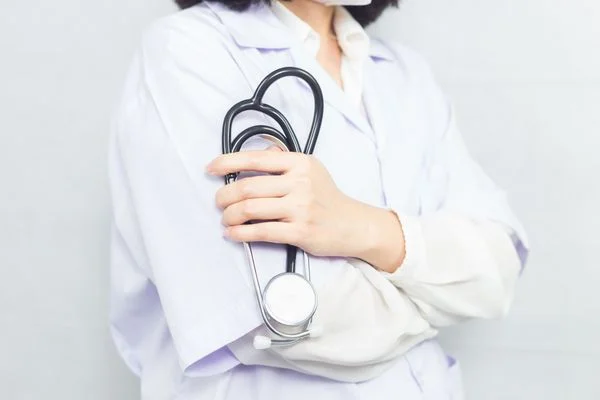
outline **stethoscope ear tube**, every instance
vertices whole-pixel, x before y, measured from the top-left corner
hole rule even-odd
[[[267,115],[273,116],[268,112],[275,112],[285,121],[287,126],[289,126],[284,116],[277,110],[267,105],[262,103],[263,97],[270,86],[277,81],[286,77],[296,77],[302,79],[310,88],[314,98],[314,105],[313,118],[307,141],[303,150],[304,154],[313,154],[319,134],[322,123],[324,111],[324,100],[322,91],[317,81],[311,74],[304,70],[296,67],[283,67],[272,72],[259,84],[251,100],[254,104],[261,104],[268,110]],[[296,138],[290,126],[290,133]],[[301,150],[292,150],[296,152]],[[280,121],[277,122],[281,125]]]
[[[292,152],[302,152],[310,156],[314,151],[322,122],[324,110],[323,94],[317,80],[306,71],[295,67],[283,67],[268,74],[259,85],[251,98],[237,103],[227,112],[223,122],[222,139],[222,154],[239,152],[247,141],[256,136],[263,136]],[[243,243],[247,258],[251,268],[252,278],[260,313],[267,328],[282,339],[272,339],[258,335],[255,341],[255,348],[290,345],[308,337],[315,337],[321,331],[310,327],[317,305],[316,293],[310,281],[310,260],[308,255],[303,251],[304,267],[304,276],[296,274],[296,263],[297,247],[287,244],[286,261],[286,272],[273,277],[263,292],[261,288],[252,249],[249,243]],[[302,149],[290,123],[279,110],[262,102],[265,94],[272,84],[285,77],[298,77],[309,85],[314,97],[314,111],[310,131],[304,149]],[[232,140],[232,129],[234,118],[246,111],[256,111],[271,117],[279,126],[281,131],[266,125],[258,125],[247,128]],[[238,172],[225,176],[225,184],[230,184],[238,178]],[[293,309],[284,309],[287,303],[300,306]]]

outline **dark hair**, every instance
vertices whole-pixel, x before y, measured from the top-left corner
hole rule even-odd
[[[361,25],[365,26],[373,22],[378,19],[385,9],[391,6],[396,7],[398,6],[399,0],[373,0],[371,4],[364,6],[347,6],[345,7],[351,14]],[[272,0],[174,0],[180,8],[187,8],[205,1],[219,2],[231,9],[238,11],[246,11],[251,5],[263,2],[268,4]]]

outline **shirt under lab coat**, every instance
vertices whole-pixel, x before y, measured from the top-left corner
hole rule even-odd
[[[408,221],[444,213],[500,223],[514,234],[514,245],[523,261],[526,254],[525,234],[508,207],[503,195],[470,158],[453,123],[452,112],[422,59],[407,48],[373,40],[365,69],[364,102],[368,117],[361,115],[329,76],[272,14],[268,7],[258,6],[240,14],[216,4],[203,4],[160,20],[147,31],[129,73],[111,142],[110,167],[114,214],[112,257],[112,331],[118,348],[130,368],[141,376],[143,398],[219,399],[322,398],[332,399],[393,398],[448,398],[452,369],[436,342],[427,341],[409,351],[381,376],[365,382],[343,383],[290,371],[257,366],[240,366],[225,347],[261,325],[242,247],[224,239],[214,196],[223,180],[205,175],[204,166],[220,153],[222,116],[233,103],[250,96],[258,83],[271,70],[292,64],[312,72],[323,88],[326,104],[322,132],[315,153],[328,169],[339,188],[353,198],[377,206],[393,208]],[[265,101],[281,109],[293,125],[301,143],[305,141],[312,114],[312,97],[305,84],[290,78],[272,88]],[[460,276],[441,274],[436,282],[420,282],[417,262],[391,279],[400,288],[404,279],[412,300],[423,309],[444,309],[427,295],[431,287],[474,278],[472,271],[461,271]],[[253,246],[263,285],[285,267],[285,253],[280,246],[263,244]],[[313,258],[313,283],[322,288],[349,265],[343,258]],[[238,131],[251,124],[266,122],[262,117],[248,113],[236,121]]]

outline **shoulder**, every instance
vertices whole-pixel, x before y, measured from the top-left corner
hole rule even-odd
[[[206,96],[219,93],[225,96],[232,96],[249,85],[243,69],[243,59],[240,58],[238,46],[217,15],[207,6],[201,4],[161,18],[155,21],[144,30],[136,57],[140,75],[150,91],[176,93],[183,95],[187,93]]]
[[[126,76],[123,88],[114,112],[115,120],[122,124],[138,124],[149,115],[155,115],[166,121],[179,124],[194,118],[196,126],[201,122],[212,121],[213,116],[222,114],[239,98],[247,95],[248,82],[232,49],[235,44],[216,15],[207,7],[199,5],[161,18],[155,21],[145,29]],[[179,128],[177,134],[183,134],[186,127]]]
[[[140,48],[141,53],[145,67],[158,72],[166,70],[188,70],[211,79],[211,75],[219,71],[219,77],[228,72],[232,73],[236,68],[236,63],[233,56],[236,45],[228,32],[216,14],[207,6],[201,4],[158,19],[147,27],[143,33]]]
[[[226,39],[227,35],[226,30],[216,14],[205,4],[201,4],[185,9],[157,19],[144,29],[142,40],[142,45],[149,46],[160,44],[166,41],[181,40],[199,40],[204,43],[208,44],[211,39]]]
[[[408,81],[423,83],[427,81],[433,82],[435,79],[430,65],[426,58],[416,50],[400,42],[376,37],[371,40],[376,54],[381,54],[386,58],[390,59]]]
[[[433,70],[426,58],[417,51],[401,43],[389,40],[373,39],[374,46],[380,46],[375,52],[382,55],[387,61],[375,63],[379,65],[387,65],[386,70],[382,70],[380,75],[384,76],[386,81],[396,91],[395,96],[402,98],[409,102],[411,107],[419,111],[417,113],[429,128],[428,132],[432,132],[433,137],[438,137],[445,132],[451,118],[452,111],[450,102],[434,75]]]

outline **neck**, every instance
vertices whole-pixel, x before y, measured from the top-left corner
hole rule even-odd
[[[305,22],[317,33],[321,36],[326,36],[333,33],[333,19],[335,8],[330,6],[326,6],[323,4],[313,0],[282,0],[281,3],[283,5]]]

